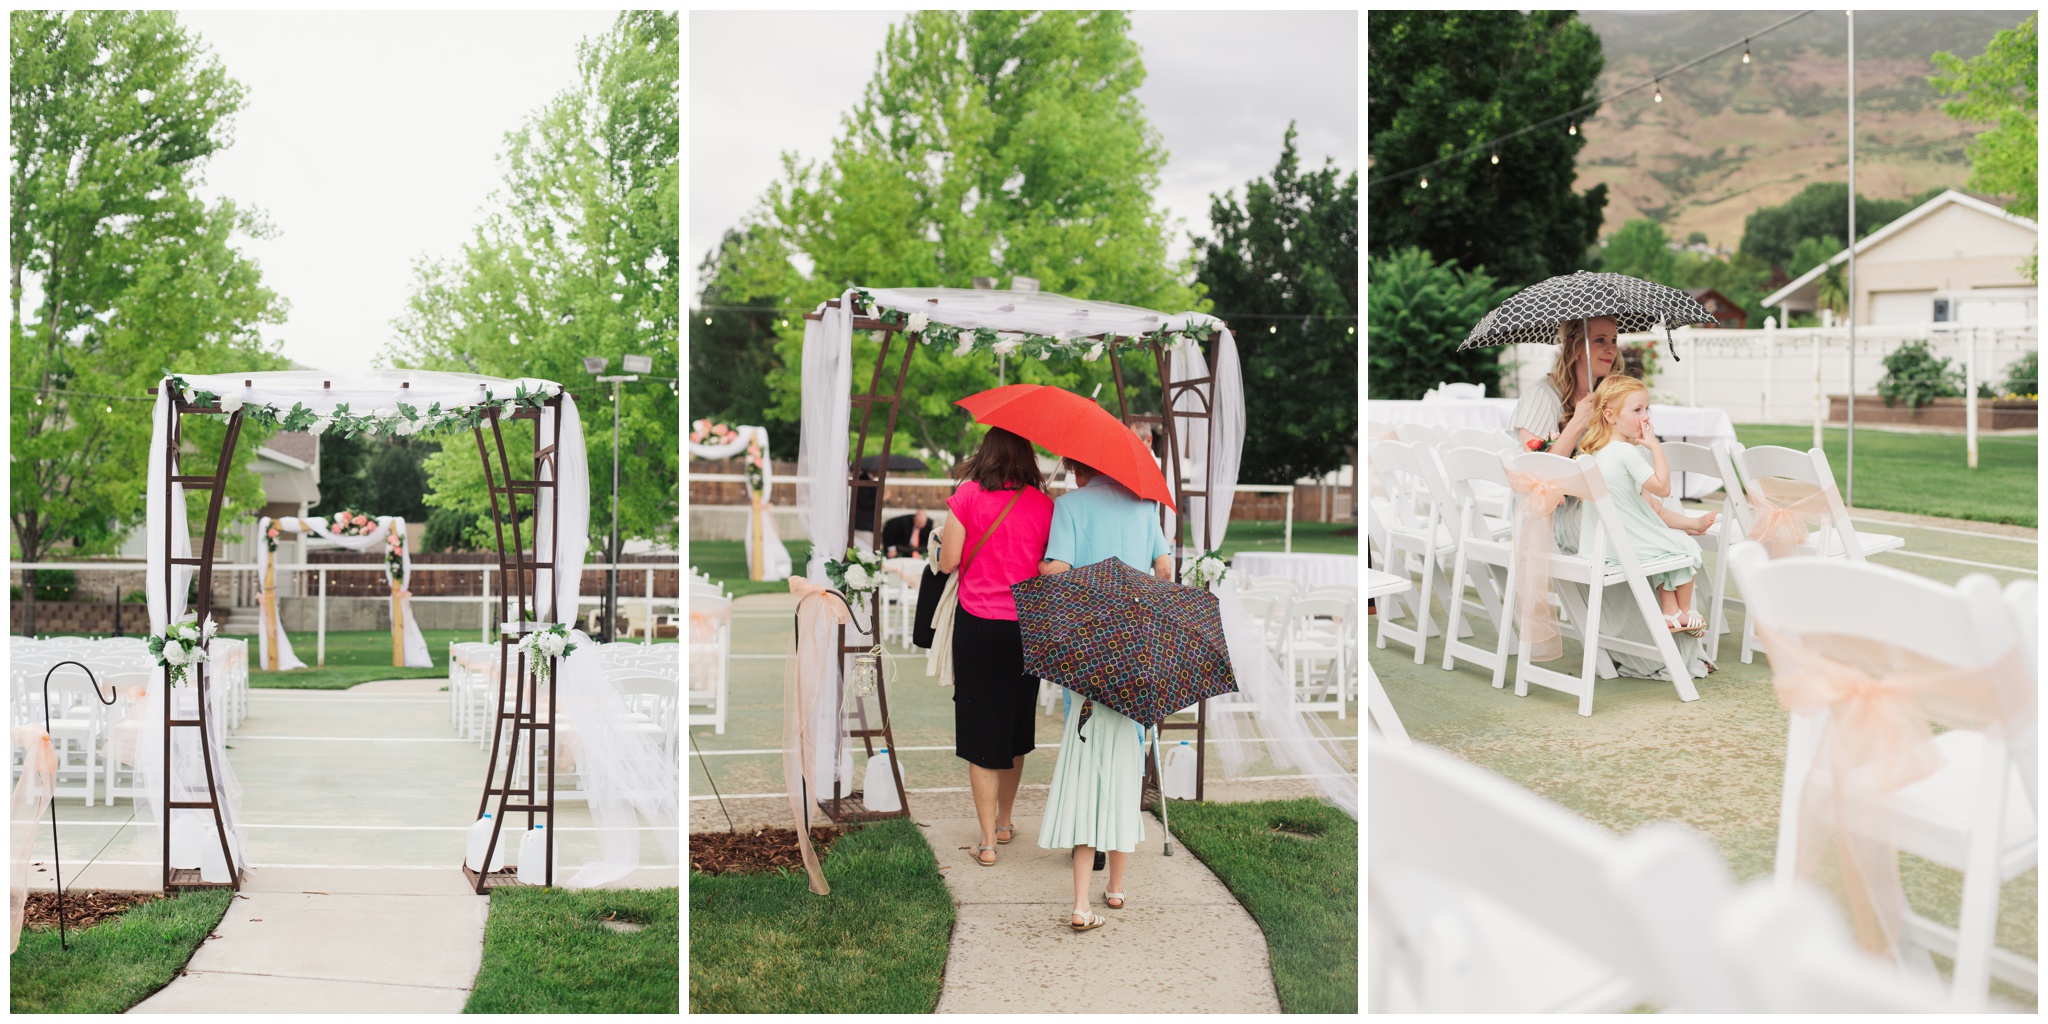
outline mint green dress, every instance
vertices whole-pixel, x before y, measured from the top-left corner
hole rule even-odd
[[[1135,721],[1096,702],[1085,725],[1079,722],[1083,701],[1068,692],[1061,742],[1038,839],[1041,849],[1066,849],[1082,845],[1102,850],[1133,852],[1145,838],[1141,800],[1143,772],[1143,730]],[[1153,559],[1172,550],[1160,526],[1159,504],[1141,498],[1106,476],[1096,476],[1087,487],[1068,492],[1056,500],[1044,558],[1079,568],[1113,557],[1148,573]]]
[[[1639,561],[1646,563],[1676,557],[1689,557],[1690,565],[1647,575],[1654,589],[1671,591],[1691,580],[1703,563],[1702,550],[1695,537],[1667,526],[1652,510],[1641,489],[1655,474],[1653,459],[1645,448],[1616,437],[1592,456],[1605,478],[1621,526]],[[1604,562],[1609,568],[1620,566],[1618,555],[1610,549]]]

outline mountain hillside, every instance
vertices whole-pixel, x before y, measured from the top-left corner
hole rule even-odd
[[[1588,140],[1579,157],[1578,188],[1605,181],[1611,190],[1602,233],[1609,236],[1626,220],[1643,216],[1659,221],[1674,240],[1702,231],[1712,245],[1736,248],[1746,216],[1759,207],[1781,203],[1813,182],[1846,180],[1846,29],[1842,11],[1817,11],[1752,43],[1752,63],[1742,64],[1740,47],[1663,83],[1661,104],[1646,89],[1612,102],[1581,128]],[[1940,111],[1944,98],[1928,83],[1933,53],[1944,49],[1966,58],[1981,55],[1995,32],[2019,25],[2027,12],[1896,12],[1859,12],[1857,19],[1857,187],[1868,198],[1905,198],[1936,186],[1961,188],[1971,175],[1964,149],[1975,133],[1991,126],[1965,126]],[[1606,58],[1600,94],[1627,87],[1783,19],[1788,13],[1731,11],[1652,13],[1589,11],[1578,16],[1600,34]]]

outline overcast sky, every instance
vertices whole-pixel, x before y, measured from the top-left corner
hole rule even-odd
[[[265,283],[292,304],[286,324],[263,328],[266,338],[281,339],[285,356],[313,368],[366,370],[394,337],[390,325],[406,308],[416,258],[457,256],[502,177],[503,135],[575,82],[577,43],[608,30],[615,11],[475,13],[320,13],[182,12],[178,19],[199,34],[248,93],[231,148],[214,156],[206,168],[207,192],[261,208],[277,231],[272,241],[240,240],[245,252],[260,262]]]
[[[1321,167],[1326,155],[1347,171],[1358,169],[1359,21],[1356,12],[1136,12],[1131,13],[1133,37],[1141,48],[1148,76],[1137,94],[1169,154],[1157,199],[1175,225],[1169,254],[1177,261],[1187,250],[1188,232],[1208,233],[1209,194],[1242,189],[1245,182],[1271,174],[1289,119],[1297,122],[1303,167]],[[780,173],[780,154],[791,150],[807,161],[828,155],[842,115],[853,107],[871,76],[888,27],[903,21],[903,12],[817,12],[789,14],[691,12],[688,43],[689,221],[685,257],[694,293],[697,266],[726,229],[739,223]]]

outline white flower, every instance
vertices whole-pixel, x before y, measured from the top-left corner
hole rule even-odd
[[[189,659],[186,649],[182,644],[174,641],[165,644],[162,650],[162,657],[165,663],[174,666],[182,666],[187,664]]]
[[[315,419],[307,429],[309,433],[317,435],[323,433],[328,427],[332,421],[331,417],[320,417]]]
[[[963,336],[962,339],[953,351],[953,355],[957,357],[969,355],[974,349],[974,342],[971,336]]]
[[[869,589],[872,585],[872,579],[868,570],[863,566],[857,563],[846,567],[843,574],[847,587],[852,590],[862,590]]]
[[[1052,350],[1048,348],[1041,351],[1038,357],[1040,361],[1048,361]]]
[[[1212,556],[1202,558],[1199,563],[1201,571],[1206,578],[1214,579],[1220,577],[1225,569],[1224,563],[1218,558]]]
[[[929,318],[922,312],[916,312],[909,316],[906,326],[909,332],[922,332],[929,324]]]
[[[1084,356],[1084,361],[1091,362],[1097,361],[1104,352],[1104,344],[1099,342],[1090,347]]]
[[[219,399],[219,406],[223,412],[232,414],[242,409],[246,401],[242,396],[232,395],[222,395]]]
[[[994,344],[993,349],[999,356],[1005,356],[1016,349],[1021,344],[1017,340],[1009,339],[1003,339],[998,341]]]
[[[209,615],[205,621],[201,634],[204,639],[209,640],[213,639],[217,634],[218,626],[214,619]]]

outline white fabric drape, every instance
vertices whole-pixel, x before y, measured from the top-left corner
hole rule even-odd
[[[751,579],[770,581],[786,580],[793,571],[792,559],[777,530],[770,506],[774,477],[769,437],[764,427],[750,425],[735,427],[736,438],[728,444],[703,444],[693,441],[686,442],[692,456],[709,460],[721,460],[744,454],[751,443],[757,443],[761,462],[762,484],[758,492],[748,487],[750,502],[749,527],[743,532]],[[756,561],[756,531],[760,533],[760,573],[756,576],[753,571]]]
[[[1065,340],[1107,334],[1128,337],[1220,323],[1212,315],[1190,312],[1170,314],[1117,303],[1069,297],[1052,293],[1003,290],[941,288],[876,288],[867,290],[879,307],[923,314],[932,321],[957,327],[1039,335]]]
[[[625,876],[641,864],[641,826],[653,832],[671,863],[678,853],[679,791],[677,770],[651,732],[638,727],[621,695],[611,683],[603,654],[585,632],[571,629],[577,649],[559,662],[558,698],[567,720],[577,731],[576,765],[583,781],[598,842],[598,853],[561,884],[571,889],[600,886]]]
[[[407,536],[404,517],[378,516],[367,534],[341,535],[328,517],[287,517],[259,519],[258,536],[260,542],[274,523],[281,531],[312,537],[344,549],[360,552],[374,549],[382,555],[391,535]],[[433,667],[430,652],[415,619],[409,600],[400,600],[399,604],[402,626],[404,664],[408,667]],[[279,642],[279,671],[306,667],[294,656],[278,609],[272,607],[265,610],[265,615],[275,615],[281,620],[274,626]],[[388,584],[399,590],[407,590],[413,574],[409,542],[401,549],[402,579],[393,579],[388,569],[384,570]],[[271,624],[267,621],[259,623],[259,664],[266,665]],[[266,567],[274,563],[275,553],[266,548],[264,555]]]
[[[1356,819],[1358,811],[1358,790],[1355,769],[1346,767],[1347,759],[1320,715],[1294,707],[1290,685],[1239,598],[1235,579],[1214,586],[1241,701],[1250,701],[1253,711],[1225,710],[1223,701],[1212,701],[1210,718],[1225,779],[1246,776],[1263,745],[1274,765],[1299,770],[1328,801]],[[1206,476],[1214,499],[1205,507],[1195,504],[1195,515],[1207,515],[1213,545],[1220,546],[1226,536],[1246,430],[1241,366],[1232,333],[1224,329],[1217,340]]]
[[[797,506],[804,511],[812,546],[804,576],[810,580],[825,580],[824,561],[843,556],[850,508],[847,474],[849,464],[853,321],[856,315],[854,294],[850,289],[841,295],[838,309],[821,303],[818,320],[806,320],[803,355],[802,406],[797,490]],[[824,797],[831,794],[831,780],[841,774],[840,753],[846,741],[838,717],[840,703],[835,693],[813,698],[814,774]],[[817,637],[821,650],[836,650],[837,636]],[[851,791],[853,781],[846,778],[841,790]]]

